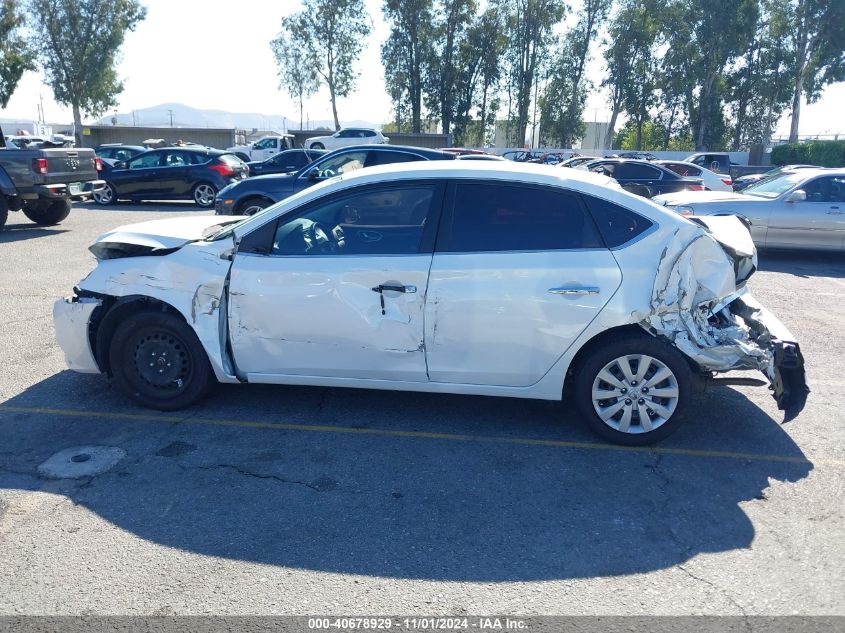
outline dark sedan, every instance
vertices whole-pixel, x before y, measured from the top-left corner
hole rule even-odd
[[[609,176],[618,181],[623,188],[630,192],[647,198],[666,193],[691,190],[704,191],[703,181],[699,178],[683,177],[670,170],[659,165],[640,160],[634,160],[614,158],[593,160],[576,168]]]
[[[219,192],[216,202],[216,213],[223,215],[250,215],[326,179],[370,166],[426,160],[454,160],[455,154],[445,151],[402,146],[362,145],[339,149],[325,155],[294,173],[283,175],[262,175],[232,184]]]
[[[104,168],[99,177],[107,182],[105,187],[93,196],[95,201],[103,206],[122,200],[170,200],[185,199],[192,200],[201,207],[213,207],[216,193],[228,185],[248,177],[249,171],[245,163],[232,153],[204,148],[171,147],[147,151],[127,161],[104,161]]]
[[[294,172],[309,164],[321,156],[329,152],[325,150],[305,149],[291,149],[280,152],[273,156],[263,161],[252,161],[247,163],[249,170],[251,176],[271,174],[282,174]]]

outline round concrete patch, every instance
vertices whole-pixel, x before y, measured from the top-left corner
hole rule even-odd
[[[44,477],[57,479],[91,477],[108,471],[126,456],[126,452],[122,448],[106,446],[80,446],[68,448],[58,452],[39,465],[37,469],[40,475]]]

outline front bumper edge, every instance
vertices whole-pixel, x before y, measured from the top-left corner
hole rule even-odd
[[[94,357],[89,338],[89,326],[93,313],[103,304],[100,299],[85,297],[66,297],[55,302],[53,308],[53,316],[56,338],[64,354],[68,368],[77,372],[95,374],[102,373]]]

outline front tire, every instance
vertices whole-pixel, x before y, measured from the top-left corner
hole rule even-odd
[[[205,352],[192,329],[181,319],[171,313],[146,311],[132,314],[118,326],[112,338],[109,351],[109,362],[114,386],[125,395],[145,407],[166,411],[181,409],[195,403],[204,397],[213,383],[213,372]]]
[[[683,412],[688,402],[692,378],[689,366],[679,351],[666,342],[647,335],[626,334],[611,338],[601,344],[575,370],[574,393],[576,405],[581,415],[594,432],[617,444],[633,446],[646,445],[662,440],[677,430],[683,422]]]
[[[245,201],[238,205],[237,212],[238,215],[242,215],[251,216],[269,206],[273,203],[272,202],[261,198],[253,198]]]
[[[58,224],[69,216],[72,206],[71,199],[64,199],[46,203],[39,202],[33,205],[26,205],[23,209],[24,214],[32,221],[41,226],[49,226]]]
[[[205,208],[209,208],[214,206],[215,199],[217,191],[213,185],[209,183],[199,183],[194,187],[193,194],[193,199],[198,206]]]
[[[325,147],[323,143],[317,142],[310,145],[310,149],[321,150],[325,149]]]

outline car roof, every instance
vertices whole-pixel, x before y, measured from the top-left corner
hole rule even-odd
[[[442,150],[399,145],[387,145],[359,144],[342,147],[332,151],[331,154],[355,151],[362,151],[391,152],[389,151],[411,152],[429,158],[452,159],[456,158],[453,152],[447,152]]]

